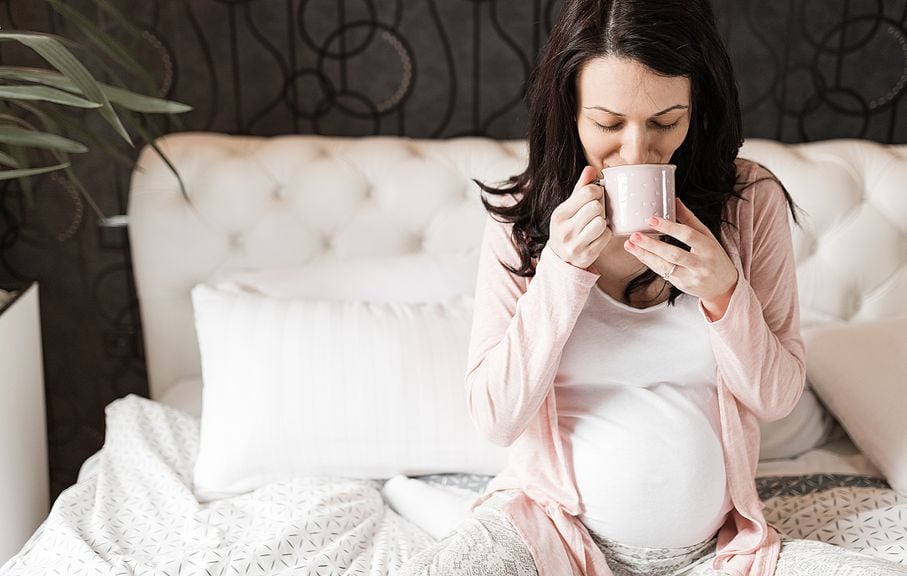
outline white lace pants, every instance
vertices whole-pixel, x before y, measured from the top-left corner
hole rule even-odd
[[[457,530],[418,554],[403,566],[399,574],[404,576],[539,576],[529,552],[510,522],[497,508],[507,499],[507,494],[497,494],[482,504]],[[774,576],[907,576],[907,567],[840,547],[816,541],[782,538],[781,552]],[[715,555],[715,539],[682,549],[654,549],[633,547],[606,541],[593,534],[593,538],[605,554],[614,576],[719,576],[724,574],[710,567]]]

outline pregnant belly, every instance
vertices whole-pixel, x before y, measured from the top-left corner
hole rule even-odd
[[[723,453],[718,433],[717,408],[706,397],[692,398],[687,391],[647,389],[617,389],[591,412],[558,415],[561,431],[571,450],[575,476],[584,512],[581,518],[589,529],[608,539],[633,546],[678,548],[698,543],[714,535],[729,509]]]

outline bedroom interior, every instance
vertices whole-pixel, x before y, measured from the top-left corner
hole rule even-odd
[[[175,133],[160,141],[186,182],[187,203],[171,173],[149,149],[124,149],[142,168],[135,172],[92,152],[73,166],[107,215],[129,215],[125,228],[101,227],[63,179],[48,176],[35,179],[34,205],[27,207],[14,183],[0,187],[0,289],[38,282],[50,497],[56,508],[32,519],[25,535],[47,520],[30,542],[0,543],[0,564],[22,550],[0,573],[19,574],[75,558],[106,573],[116,566],[197,574],[254,561],[280,563],[241,536],[268,534],[262,544],[282,548],[315,574],[318,560],[347,573],[386,573],[462,516],[464,503],[501,464],[502,454],[465,430],[455,395],[416,399],[426,417],[408,429],[385,427],[376,435],[375,405],[389,414],[403,413],[394,399],[423,374],[415,361],[402,376],[380,365],[379,358],[401,353],[388,339],[359,335],[369,350],[350,374],[369,374],[386,385],[386,396],[349,388],[361,402],[337,411],[329,389],[294,390],[308,426],[290,426],[292,410],[248,393],[239,380],[258,369],[243,340],[222,338],[225,310],[281,306],[288,300],[325,300],[321,307],[295,309],[299,341],[324,344],[312,324],[347,315],[377,334],[386,329],[448,369],[435,368],[442,382],[456,384],[467,331],[482,210],[472,178],[504,180],[525,162],[523,86],[560,2],[396,2],[307,0],[151,2],[128,11],[145,35],[129,47],[154,74],[162,96],[194,107],[179,120],[161,119],[160,130]],[[793,229],[811,388],[790,417],[764,429],[758,486],[772,524],[799,536],[845,544],[907,565],[907,446],[898,408],[904,406],[907,293],[907,205],[901,192],[907,177],[907,126],[902,109],[907,82],[907,2],[722,1],[713,2],[738,72],[747,141],[741,155],[763,162],[779,176],[808,217],[803,227]],[[65,22],[31,0],[0,1],[2,27],[66,33]],[[74,535],[92,513],[110,523],[91,537],[123,544],[118,551],[85,555]],[[287,485],[251,469],[288,466],[305,478],[323,473],[394,479],[390,482],[301,479]],[[149,509],[184,510],[208,501],[179,531],[168,528],[177,516],[140,521]],[[290,456],[269,448],[282,432],[316,447]],[[152,553],[133,544],[140,530],[166,535]],[[318,435],[338,418],[355,422],[347,437]],[[251,422],[270,421],[269,430],[234,425],[241,406]],[[73,3],[104,28],[116,27],[86,3]],[[308,520],[336,522],[336,530],[313,536]],[[201,388],[201,370],[219,373],[221,386]],[[425,331],[408,335],[399,315],[412,315]],[[207,360],[231,356],[236,377]],[[260,337],[258,353],[267,357],[280,343]],[[339,320],[335,327],[337,358],[347,348]],[[131,496],[137,486],[158,486],[162,495]],[[0,66],[23,55],[2,44]],[[331,504],[352,501],[362,505],[349,515]],[[116,137],[95,118],[85,124],[112,139]],[[233,458],[237,433],[246,440],[243,457]],[[225,560],[211,555],[228,548],[246,555]],[[323,550],[320,560],[303,554],[309,545]],[[124,470],[144,467],[146,476],[126,477]],[[93,511],[79,504],[91,496],[100,500]],[[362,551],[376,542],[394,543],[376,552]],[[294,529],[309,535],[293,543],[287,536]],[[352,261],[361,282],[349,287]],[[360,540],[337,536],[361,528]],[[309,360],[332,362],[329,352]]]

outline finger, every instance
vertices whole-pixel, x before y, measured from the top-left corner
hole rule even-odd
[[[668,263],[689,268],[693,263],[694,256],[681,248],[644,234],[634,233],[629,238],[630,242],[659,257]]]
[[[675,208],[677,212],[677,220],[708,236],[713,236],[711,232],[687,206],[679,198],[675,198]]]
[[[583,169],[577,182],[574,188],[574,193],[586,185],[594,183],[598,180],[599,174],[597,170],[591,166],[586,165]]]
[[[577,231],[582,230],[585,225],[598,216],[604,216],[604,206],[601,200],[592,200],[583,205],[568,221],[568,225]]]
[[[574,216],[579,209],[589,201],[603,198],[603,190],[601,186],[593,184],[597,178],[597,173],[594,168],[587,166],[583,170],[578,180],[570,197],[561,204],[557,210],[559,217],[563,220],[567,220]]]
[[[582,230],[577,237],[577,241],[580,246],[589,246],[602,237],[606,232],[608,230],[606,220],[600,215],[591,220]]]
[[[675,264],[667,261],[658,255],[649,251],[641,246],[634,243],[628,238],[624,244],[624,248],[634,256],[642,263],[657,274],[663,276]],[[672,276],[682,269],[679,263],[676,268],[672,271]]]
[[[647,224],[653,229],[660,233],[670,236],[678,240],[691,247],[702,246],[703,237],[702,233],[687,225],[682,223],[674,222],[656,216],[652,216],[647,220]]]

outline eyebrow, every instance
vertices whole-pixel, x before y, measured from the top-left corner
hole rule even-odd
[[[690,107],[686,105],[677,104],[672,106],[653,115],[655,117],[663,115],[667,113],[676,109],[687,109]],[[588,106],[583,109],[593,109],[600,110],[613,115],[623,117],[626,115],[616,112],[612,111],[606,108],[599,106]]]

